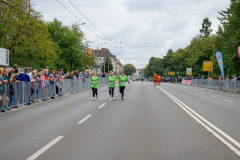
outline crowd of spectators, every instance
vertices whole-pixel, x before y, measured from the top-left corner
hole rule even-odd
[[[31,82],[31,94],[33,94],[35,88],[37,83],[42,85],[41,86],[41,91],[45,96],[45,90],[55,82],[56,86],[56,93],[58,93],[62,94],[62,87],[57,83],[59,82],[63,82],[63,79],[83,79],[84,82],[86,78],[91,78],[92,74],[92,71],[87,71],[89,70],[84,71],[78,70],[65,73],[64,74],[63,69],[53,70],[50,72],[48,67],[47,66],[43,69],[39,70],[39,71],[35,69],[33,71],[31,67],[25,67],[22,73],[20,70],[17,64],[14,64],[12,68],[8,69],[0,68],[0,106],[1,106],[0,110],[2,111],[11,110],[10,105],[6,104],[6,87],[9,91],[9,103],[16,104],[15,102],[14,95],[16,91],[16,86],[13,86],[13,83],[18,82]],[[103,72],[98,74],[99,77],[108,77],[107,73]],[[16,105],[12,107],[18,108],[18,106]]]

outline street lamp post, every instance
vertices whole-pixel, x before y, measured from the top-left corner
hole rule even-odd
[[[97,66],[98,64],[98,45],[107,44],[105,43],[101,43],[97,45]],[[97,72],[97,69],[96,70]]]

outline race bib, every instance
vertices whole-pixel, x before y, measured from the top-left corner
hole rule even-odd
[[[125,85],[125,82],[121,82],[121,85]]]
[[[97,82],[93,82],[94,85],[98,83]]]
[[[114,83],[115,82],[110,82],[110,85],[113,85]]]

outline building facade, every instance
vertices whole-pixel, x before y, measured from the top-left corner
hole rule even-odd
[[[98,50],[90,49],[87,50],[92,53],[93,56],[94,54],[96,64],[100,65],[100,71],[102,67],[102,66],[104,63],[105,58],[108,56],[109,56],[113,66],[113,72],[119,73],[118,70],[118,66],[117,57],[110,52],[107,48],[102,48]],[[106,69],[109,66],[105,66]],[[119,59],[118,61],[120,61]],[[104,72],[103,70],[102,72]]]

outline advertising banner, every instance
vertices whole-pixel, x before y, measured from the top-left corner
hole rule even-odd
[[[217,51],[219,52],[216,52],[216,56],[220,69],[224,79],[224,71],[223,60],[221,52]]]
[[[239,46],[237,52],[238,50],[239,59],[240,57],[240,46]]]

